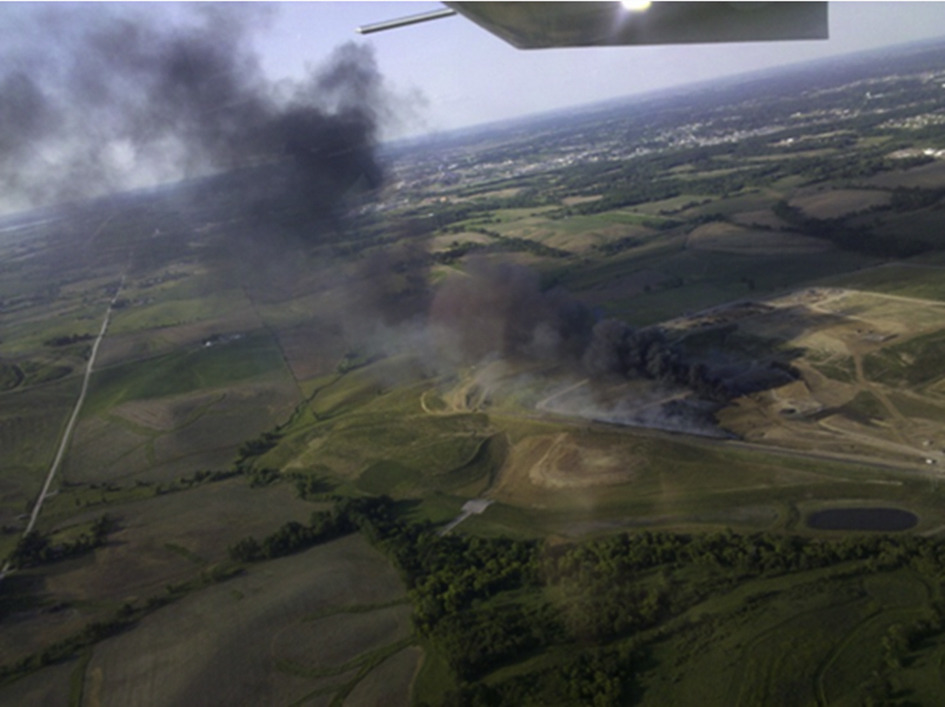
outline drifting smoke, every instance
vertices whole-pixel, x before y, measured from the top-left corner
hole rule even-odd
[[[657,327],[634,328],[619,320],[598,318],[583,304],[561,288],[542,290],[538,274],[523,266],[472,259],[463,273],[450,276],[437,290],[430,305],[427,336],[439,359],[459,366],[490,361],[475,372],[475,389],[479,400],[488,400],[493,394],[527,399],[531,389],[537,409],[606,422],[665,429],[702,435],[722,435],[713,418],[714,411],[734,397],[782,385],[796,378],[797,372],[783,362],[734,360],[720,354],[686,355]]]
[[[464,274],[452,276],[438,289],[430,308],[430,321],[433,331],[444,354],[458,362],[473,362],[489,355],[517,356],[552,362],[558,360],[577,361],[588,342],[595,318],[584,305],[560,288],[542,291],[538,274],[528,268],[508,263],[495,264],[483,259],[473,259]]]
[[[204,5],[176,9],[180,17],[171,22],[169,12],[124,5],[65,6],[0,4],[0,192],[7,208],[73,200],[216,172],[232,172],[228,185],[238,193],[227,206],[269,236],[281,226],[302,226],[301,235],[323,231],[306,225],[336,221],[348,193],[380,186],[383,175],[374,151],[380,123],[391,119],[394,104],[368,48],[348,43],[336,49],[325,66],[297,82],[267,80],[250,48],[251,32],[265,22],[270,8]],[[383,354],[410,351],[438,371],[491,358],[532,361],[593,379],[650,379],[668,387],[689,388],[705,399],[724,400],[729,394],[724,381],[701,364],[684,363],[656,330],[636,330],[614,321],[597,322],[590,310],[562,289],[543,290],[537,273],[521,266],[471,259],[464,273],[451,276],[431,294],[428,285],[431,256],[417,245],[424,234],[407,234],[409,245],[379,249],[361,260],[358,272],[340,288],[335,326],[352,346]],[[279,283],[292,283],[308,264],[286,252],[282,260],[249,240],[241,245],[245,270],[238,279],[278,296]],[[593,416],[627,419],[641,412],[610,405]],[[667,415],[665,409],[647,403],[646,414]],[[167,251],[167,235],[157,245]]]
[[[689,374],[689,367],[681,362],[678,354],[657,328],[635,329],[620,321],[612,319],[598,320],[588,307],[560,287],[543,290],[538,274],[529,268],[509,263],[496,263],[483,259],[471,259],[464,273],[451,276],[438,289],[431,303],[429,319],[432,333],[441,352],[458,363],[473,363],[487,357],[516,358],[551,364],[563,364],[575,372],[594,379],[614,378],[619,379],[644,378],[682,384]]]
[[[270,191],[304,204],[314,217],[331,218],[342,196],[356,186],[377,187],[382,175],[373,150],[387,95],[370,49],[350,43],[337,49],[326,66],[300,82],[269,82],[250,48],[250,31],[266,21],[271,8],[203,5],[185,8],[186,16],[171,22],[167,13],[125,5],[95,4],[83,7],[43,6],[34,9],[7,5],[0,12],[8,40],[0,50],[0,187],[9,205],[24,206],[78,199],[247,165],[280,164],[286,168],[271,180]]]

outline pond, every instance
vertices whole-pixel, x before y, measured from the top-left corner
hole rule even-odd
[[[918,523],[918,518],[915,514],[901,509],[877,507],[854,508],[836,508],[813,512],[806,520],[808,527],[819,530],[893,531],[900,531],[912,528]]]

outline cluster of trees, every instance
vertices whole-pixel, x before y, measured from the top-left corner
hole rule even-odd
[[[131,615],[119,615],[110,620],[92,622],[74,635],[54,643],[41,650],[10,665],[0,666],[0,681],[23,675],[64,660],[73,656],[79,651],[98,642],[122,632],[134,624],[135,620]]]
[[[293,521],[288,522],[260,542],[251,536],[247,536],[228,548],[229,559],[240,562],[253,562],[285,556],[300,551],[350,532],[354,530],[345,520],[329,512],[316,511],[311,517],[308,525]]]
[[[115,519],[105,514],[95,520],[88,531],[81,533],[75,540],[53,544],[49,536],[38,531],[32,531],[20,539],[8,559],[12,568],[22,569],[50,563],[86,554],[105,544],[109,534],[118,527]]]
[[[439,534],[432,524],[405,522],[392,498],[384,497],[336,498],[332,509],[313,513],[308,523],[289,522],[264,539],[244,538],[230,548],[231,560],[253,562],[287,555],[357,530],[391,559],[408,586],[417,634],[445,659],[457,678],[457,689],[446,697],[444,705],[474,705],[546,703],[626,705],[638,689],[635,674],[646,660],[645,630],[661,625],[717,592],[729,590],[747,578],[777,575],[847,564],[852,575],[908,567],[933,584],[945,581],[945,543],[917,536],[848,536],[838,542],[766,533],[743,535],[727,532],[696,534],[657,532],[624,533],[577,543],[543,543],[538,541]],[[169,587],[169,595],[138,608],[126,607],[110,621],[92,624],[79,634],[5,670],[4,675],[34,669],[129,627],[144,612],[163,605],[186,589]],[[892,670],[922,641],[945,630],[945,604],[937,603],[915,622],[891,627],[882,645],[885,664]],[[505,678],[485,680],[500,668],[550,650],[555,658]],[[91,530],[101,543],[113,525],[104,515]],[[233,575],[240,567],[230,568],[199,580],[195,587]]]
[[[461,705],[508,704],[539,700],[543,694],[565,695],[575,704],[625,704],[635,688],[634,666],[643,656],[634,636],[688,609],[714,592],[730,588],[746,578],[777,575],[856,562],[855,572],[886,571],[909,565],[936,582],[945,577],[945,544],[919,537],[850,537],[834,542],[770,534],[738,535],[728,532],[695,535],[655,532],[624,534],[576,544],[550,545],[504,538],[440,536],[428,525],[406,524],[396,519],[390,499],[361,500],[366,505],[354,524],[393,559],[407,582],[414,605],[416,630],[444,657],[459,679],[459,688],[445,703]],[[554,646],[574,646],[573,655],[553,667],[484,686],[483,678],[499,668]],[[941,630],[945,620],[929,617],[904,631],[911,637],[906,646]],[[703,572],[676,572],[685,567],[702,567]]]
[[[491,211],[486,205],[474,202],[464,202],[460,204],[449,203],[437,205],[435,209],[430,214],[428,218],[432,219],[432,226],[436,229],[444,229],[455,223],[468,220],[483,212],[487,212]],[[415,214],[419,217],[421,214]]]
[[[499,705],[548,704],[568,704],[598,707],[616,707],[632,704],[639,691],[634,672],[643,661],[633,645],[621,644],[616,646],[598,647],[582,646],[580,650],[573,652],[570,660],[555,666],[534,671],[498,682],[475,682],[461,684],[458,689],[447,694],[442,702],[443,707],[495,707]],[[428,707],[420,702],[420,707]]]
[[[817,150],[848,150],[857,146],[858,136],[852,132],[840,132],[812,137],[805,134],[806,130],[797,135],[790,135],[786,133],[779,134],[780,140],[777,145],[778,152],[787,154]],[[786,140],[792,137],[796,138],[791,142],[786,142]]]
[[[929,207],[945,199],[945,189],[927,189],[916,187],[911,188],[903,187],[896,187],[892,193],[889,208],[897,212],[907,212]]]
[[[595,214],[644,203],[668,199],[676,197],[683,193],[681,186],[674,180],[660,180],[652,179],[647,175],[634,180],[628,184],[612,188],[599,199],[582,203],[569,207],[573,213],[584,215]]]
[[[349,350],[342,358],[337,365],[336,369],[339,374],[344,374],[357,369],[371,364],[380,358],[380,354],[370,354],[357,350]]]
[[[95,338],[95,335],[91,334],[71,334],[73,335],[68,335],[53,337],[44,341],[44,344],[51,347],[62,347],[91,340]]]
[[[167,594],[151,596],[140,604],[124,603],[110,618],[91,622],[80,630],[14,663],[0,666],[0,683],[25,675],[48,665],[55,664],[74,656],[84,649],[133,627],[138,621],[149,613],[167,605],[193,591],[229,579],[242,571],[239,567],[216,565],[201,572],[199,576],[189,581],[176,585],[167,585]],[[11,580],[7,579],[1,586],[5,589]],[[6,608],[0,602],[0,610]],[[62,608],[67,605],[58,605]]]
[[[244,442],[238,449],[237,458],[234,464],[234,468],[241,471],[249,469],[255,459],[261,456],[276,446],[281,438],[283,434],[278,430],[268,431],[263,433],[257,437]]]
[[[331,511],[316,511],[312,513],[307,525],[291,520],[259,542],[253,536],[247,536],[228,548],[229,559],[240,562],[253,562],[285,556],[358,530],[369,526],[367,518],[385,519],[391,523],[393,502],[387,497],[375,498],[338,498]]]
[[[927,251],[931,248],[929,243],[909,236],[900,234],[894,237],[883,236],[862,227],[850,227],[842,218],[820,219],[806,215],[800,208],[792,206],[784,200],[779,200],[772,209],[774,214],[805,235],[826,240],[843,249],[883,258],[902,258],[914,256]]]
[[[505,236],[497,232],[482,228],[473,228],[469,230],[491,237],[496,242],[488,246],[496,251],[527,252],[537,255],[559,258],[571,256],[571,252],[552,247],[530,239],[509,236]]]
[[[558,198],[547,189],[534,186],[522,187],[516,194],[504,197],[490,196],[485,198],[479,197],[473,202],[477,209],[488,211],[516,208],[538,208],[559,203]],[[486,184],[474,190],[464,190],[461,196],[468,197],[482,192],[493,191],[497,188],[514,188],[514,184]]]
[[[531,239],[517,237],[503,236],[497,232],[477,227],[466,229],[467,230],[483,234],[493,239],[492,243],[480,243],[466,242],[453,244],[448,250],[434,254],[433,258],[437,262],[443,264],[450,264],[470,253],[526,252],[545,257],[560,258],[569,257],[571,253],[565,250],[552,247]]]
[[[889,669],[896,670],[902,667],[904,661],[909,653],[917,649],[924,640],[941,634],[945,628],[945,604],[941,601],[936,601],[925,615],[910,624],[902,624],[898,623],[890,626],[882,640],[883,656],[885,666]]]
[[[808,184],[837,180],[863,179],[903,166],[881,154],[854,150],[814,157],[800,157],[788,162],[786,167],[806,178]]]
[[[496,244],[489,244],[469,242],[458,243],[454,241],[448,250],[435,253],[433,256],[434,261],[440,264],[450,265],[468,255],[472,253],[484,253],[494,249]]]
[[[564,634],[558,614],[550,604],[541,604],[533,608],[526,608],[520,603],[511,603],[492,607],[479,607],[446,614],[426,633],[440,654],[444,656],[452,669],[461,680],[469,682],[477,681],[494,670],[546,646],[562,643]]]
[[[632,236],[627,236],[615,240],[594,245],[593,249],[607,256],[612,256],[620,253],[626,250],[637,247],[643,243],[643,239]]]
[[[601,198],[567,207],[555,213],[565,215],[577,214],[589,215],[649,202],[665,200],[685,194],[726,195],[751,187],[764,186],[787,174],[789,167],[780,162],[748,167],[741,163],[734,169],[730,158],[738,146],[729,144],[674,151],[637,158],[626,162],[605,163],[610,167],[602,174],[602,164],[578,167],[561,179],[568,193],[578,195],[600,194],[602,184],[607,184],[606,190]],[[698,173],[677,177],[671,172],[673,168],[685,164],[695,164]],[[659,227],[672,228],[679,224],[671,222]],[[719,173],[700,176],[700,172],[710,172],[715,170]],[[759,148],[757,152],[762,153],[768,150]]]
[[[269,485],[280,481],[282,477],[278,469],[270,467],[254,468],[247,472],[249,477],[249,486],[255,488]]]
[[[243,472],[237,469],[229,469],[227,470],[199,470],[188,476],[179,477],[176,481],[169,484],[157,484],[155,487],[155,495],[188,489],[209,483],[219,482],[242,474]],[[135,482],[145,484],[148,482]]]
[[[326,480],[311,474],[294,473],[286,475],[294,481],[297,494],[298,497],[304,500],[326,500],[327,495],[332,491],[334,485]]]
[[[206,484],[222,481],[245,473],[242,469],[233,468],[225,470],[199,470],[188,476],[182,476],[173,481],[156,483],[151,481],[137,480],[133,481],[133,488],[145,488],[150,487],[155,496],[182,491]],[[111,481],[100,485],[94,483],[89,484],[89,488],[101,488],[106,492],[118,493],[127,490]]]
[[[8,363],[0,360],[0,391],[5,390],[11,390],[19,386],[24,381],[25,377],[24,371],[17,365],[13,363]]]

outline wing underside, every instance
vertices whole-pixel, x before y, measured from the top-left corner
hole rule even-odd
[[[632,10],[621,2],[446,2],[447,6],[514,46],[523,49],[590,46],[609,46],[824,39],[828,38],[827,2],[654,2]]]

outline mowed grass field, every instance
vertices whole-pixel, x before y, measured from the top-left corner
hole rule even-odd
[[[67,536],[71,528],[82,526],[106,513],[118,522],[107,543],[93,554],[19,574],[43,583],[40,607],[63,602],[71,607],[68,611],[37,610],[31,621],[8,624],[0,637],[0,663],[7,664],[51,642],[69,636],[91,621],[111,618],[124,602],[135,602],[166,594],[166,586],[185,582],[227,559],[227,548],[249,534],[262,538],[290,520],[305,523],[317,505],[299,500],[290,484],[279,484],[258,489],[249,487],[246,479],[237,478],[155,496],[153,487],[144,487],[125,494],[108,494],[102,489],[69,488],[47,501],[38,529],[57,537]],[[75,506],[76,497],[86,502],[83,506]]]
[[[909,624],[928,614],[937,593],[909,569],[875,573],[853,563],[841,568],[798,573],[780,578],[751,580],[741,584],[736,590],[708,600],[672,622],[653,646],[652,660],[657,664],[641,681],[645,690],[642,705],[685,704],[728,705],[746,707],[751,705],[866,704],[865,690],[874,682],[873,676],[885,663],[884,640],[893,627]],[[896,672],[897,692],[909,694],[914,704],[934,704],[945,687],[945,674],[927,664],[941,660],[945,644],[940,638],[927,641],[900,658],[905,668]]]
[[[754,255],[820,253],[830,250],[830,246],[824,241],[792,233],[752,229],[725,222],[715,222],[696,227],[688,236],[688,246],[697,250],[723,252],[737,254]]]
[[[775,254],[762,249],[746,252],[722,252],[687,247],[685,240],[669,240],[658,250],[637,254],[632,251],[564,272],[561,279],[563,286],[579,295],[582,300],[633,325],[650,325],[733,300],[763,298],[831,276],[848,272],[872,263],[871,259],[853,253],[831,252],[829,257],[796,252]],[[623,295],[614,289],[613,282],[642,271],[659,273],[658,277],[647,277],[649,287],[641,289],[631,280],[626,280],[629,289]]]
[[[897,264],[891,264],[830,278],[828,282],[832,285],[899,296],[940,301],[945,301],[945,271],[944,267],[926,265],[920,261]]]
[[[70,377],[37,387],[0,395],[0,455],[3,459],[0,471],[0,525],[15,527],[17,517],[29,511],[28,503],[32,502],[41,488],[46,474],[55,454],[57,442],[64,428],[80,388],[79,377]],[[16,535],[4,534],[0,536],[0,553],[7,554],[16,540]]]
[[[891,199],[891,194],[885,191],[875,190],[833,189],[802,195],[791,200],[790,204],[800,209],[810,216],[819,219],[837,218],[853,213],[867,210],[872,207],[886,205]]]
[[[284,421],[291,413],[298,399],[298,392],[293,382],[282,376],[271,375],[209,392],[130,402],[119,406],[106,415],[84,419],[77,428],[73,444],[74,454],[68,458],[64,467],[65,478],[75,481],[95,482],[128,479],[171,480],[198,470],[227,468],[235,458],[237,449],[243,442]]]
[[[226,468],[240,443],[285,420],[298,402],[300,394],[276,341],[267,332],[253,332],[209,345],[193,344],[149,359],[118,364],[96,371],[91,380],[89,392],[65,467],[64,477],[76,481],[100,481],[131,478],[170,479],[204,468]]]
[[[851,499],[869,505],[891,504],[912,510],[920,519],[919,531],[937,531],[945,522],[939,503],[945,493],[942,483],[858,465],[803,458],[805,456],[733,449],[724,443],[689,443],[680,439],[637,437],[628,430],[622,444],[629,473],[621,483],[554,489],[536,481],[532,472],[544,448],[534,449],[531,458],[516,456],[516,448],[529,445],[529,437],[515,445],[495,484],[486,494],[498,502],[481,515],[469,518],[462,527],[470,533],[500,534],[506,532],[523,538],[547,534],[577,537],[622,529],[664,528],[687,531],[731,529],[746,532],[765,530],[813,534],[798,521],[800,507],[815,500],[824,506],[847,505]],[[583,430],[574,434],[586,448],[595,448],[595,432]],[[616,454],[613,439],[599,442],[611,457]]]
[[[242,575],[183,599],[148,616],[132,632],[98,643],[84,673],[83,705],[180,704],[216,704],[239,705],[289,704],[350,691],[410,643],[410,628],[403,609],[390,604],[404,598],[404,590],[394,570],[359,536],[350,536],[288,558],[271,561]],[[386,687],[394,704],[407,704],[407,696],[396,691],[409,685],[415,666],[410,660],[395,660]],[[302,657],[296,653],[304,645],[312,647]]]
[[[285,371],[280,350],[271,337],[263,333],[252,333],[238,339],[208,346],[200,345],[188,347],[151,360],[114,366],[97,371],[90,386],[86,414],[95,414],[111,408],[125,401],[165,397],[207,389],[220,388],[274,371]]]
[[[311,470],[342,480],[360,493],[388,494],[398,498],[422,496],[438,492],[469,492],[487,487],[499,461],[494,458],[490,442],[494,433],[485,415],[467,412],[430,414],[423,409],[423,396],[430,390],[430,382],[403,382],[392,387],[387,383],[398,370],[405,376],[404,361],[383,361],[322,383],[307,404],[308,415],[287,427],[278,447],[260,458],[259,465],[306,473]]]
[[[166,327],[207,320],[215,320],[228,315],[236,315],[251,316],[251,304],[240,289],[228,289],[223,291],[215,290],[199,295],[191,295],[192,299],[171,299],[131,305],[120,310],[114,318],[113,329],[116,334]]]

